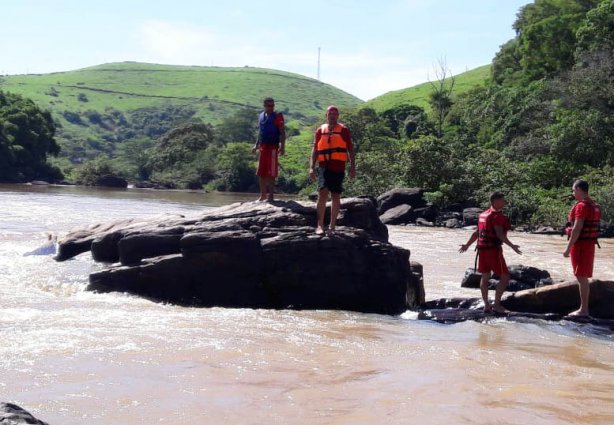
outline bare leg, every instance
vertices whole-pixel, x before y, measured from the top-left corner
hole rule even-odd
[[[578,316],[580,317],[589,315],[589,307],[588,309],[590,291],[589,280],[587,277],[577,276],[577,279],[579,283],[579,287],[580,297],[581,304],[579,309],[569,314],[569,316]]]
[[[489,302],[488,297],[488,290],[489,280],[491,276],[491,272],[482,273],[480,284],[481,295],[484,302],[484,313],[488,313],[492,312],[492,307]]]
[[[325,215],[326,203],[328,199],[328,193],[329,193],[328,189],[322,188],[319,192],[317,206],[317,221],[316,234],[322,234],[324,231],[324,219]]]
[[[503,293],[509,284],[510,276],[509,274],[501,275],[499,282],[496,287],[495,294],[495,300],[493,308],[494,312],[502,313],[509,312],[501,304],[501,298]]]
[[[340,209],[340,200],[341,194],[339,193],[335,193],[331,192],[331,200],[332,198],[331,207],[331,217],[330,230],[334,232],[336,225],[336,223]]]
[[[260,197],[257,201],[265,201],[267,198],[267,192],[266,177],[262,177],[258,176],[260,192]]]
[[[266,184],[268,195],[267,199],[269,202],[273,202],[274,198],[275,181],[275,177],[267,177],[266,179],[267,183]]]

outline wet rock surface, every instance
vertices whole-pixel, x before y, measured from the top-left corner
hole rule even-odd
[[[494,313],[484,313],[483,308],[483,303],[480,298],[451,298],[428,301],[422,305],[417,318],[421,320],[430,320],[442,323],[456,323],[471,320],[482,321],[494,318],[504,318],[510,320],[531,320],[564,321],[576,323],[593,325],[609,331],[614,331],[614,281],[607,281],[593,280],[590,284],[590,300],[589,304],[590,316],[586,317],[573,317],[567,315],[579,307],[579,297],[578,284],[574,282],[564,282],[540,288],[526,290],[504,295],[502,299],[502,305],[510,311],[502,314]]]
[[[46,423],[36,418],[29,412],[17,405],[12,403],[0,402],[0,424],[5,425],[23,425],[27,424],[32,425],[49,425]]]
[[[546,286],[554,283],[550,276],[549,272],[533,267],[521,265],[509,265],[508,270],[510,274],[510,280],[506,292],[515,292],[523,290]],[[468,268],[461,282],[461,287],[468,288],[474,288],[478,289],[480,286],[481,274],[475,272],[474,268]],[[494,290],[499,282],[499,276],[494,275],[489,281],[489,289]]]

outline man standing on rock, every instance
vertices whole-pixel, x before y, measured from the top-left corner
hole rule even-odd
[[[278,155],[285,155],[285,142],[286,138],[284,118],[282,114],[274,111],[275,103],[273,98],[268,97],[263,100],[264,111],[259,116],[258,124],[259,128],[258,138],[256,143],[252,149],[253,154],[259,149],[259,163],[257,173],[259,179],[260,195],[259,201],[267,201],[272,202],[274,199],[275,180],[278,175],[279,168]]]
[[[562,256],[570,257],[574,275],[579,282],[580,302],[580,308],[568,315],[573,316],[584,317],[589,315],[589,297],[590,293],[589,280],[593,273],[593,265],[601,217],[600,206],[589,197],[589,184],[583,180],[576,180],[572,187],[574,197],[577,201],[568,216],[569,223],[565,230],[569,238],[568,245]]]
[[[511,226],[509,221],[502,211],[507,202],[502,192],[493,192],[490,197],[491,207],[480,214],[476,231],[472,234],[466,244],[460,246],[459,253],[465,252],[477,238],[478,263],[477,272],[481,273],[480,289],[484,303],[484,311],[488,313],[492,312],[503,313],[507,310],[501,305],[501,297],[511,279],[502,249],[503,242],[511,248],[518,254],[522,254],[518,246],[511,243],[506,235]],[[492,306],[488,299],[488,289],[489,281],[492,271],[500,277],[495,290],[495,302]]]
[[[315,180],[317,175],[318,186],[317,221],[316,234],[323,234],[325,211],[329,193],[331,194],[331,215],[329,231],[334,232],[338,215],[340,210],[340,200],[343,189],[342,184],[345,174],[346,164],[349,159],[350,165],[349,177],[353,179],[356,173],[355,168],[355,156],[349,128],[338,122],[339,112],[336,106],[332,105],[327,108],[326,115],[327,123],[320,126],[316,132],[309,165],[309,174],[311,181]]]

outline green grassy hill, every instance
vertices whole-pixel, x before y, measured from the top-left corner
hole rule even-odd
[[[429,109],[428,99],[432,89],[431,84],[427,82],[408,88],[390,92],[377,97],[368,101],[365,106],[371,107],[377,111],[382,112],[386,110],[397,106],[409,104],[419,106],[427,110]],[[458,95],[468,91],[473,87],[483,85],[490,75],[490,65],[487,65],[456,75],[455,80],[454,94]]]
[[[331,102],[345,108],[360,106],[363,101],[334,87],[314,79],[282,71],[252,67],[235,68],[175,66],[126,62],[106,64],[68,72],[33,75],[8,76],[0,78],[0,90],[16,93],[32,99],[42,108],[50,110],[59,127],[57,137],[64,157],[77,163],[103,152],[112,154],[116,144],[131,138],[146,137],[154,138],[178,121],[196,117],[214,125],[243,108],[260,110],[263,97],[274,96],[277,106],[296,127],[308,126],[323,119],[325,109]]]
[[[41,106],[54,111],[65,109],[73,111],[92,109],[102,112],[109,106],[124,112],[168,103],[182,105],[189,104],[200,108],[200,115],[213,123],[223,117],[226,108],[247,107],[259,108],[263,97],[270,95],[275,97],[279,108],[308,116],[321,115],[327,105],[333,102],[346,107],[360,105],[362,101],[351,95],[317,80],[291,73],[268,69],[246,67],[242,68],[196,67],[148,64],[127,62],[106,64],[69,72],[33,75],[6,76],[1,83],[2,90],[18,93],[33,99]],[[80,94],[87,96],[87,101],[79,101]]]

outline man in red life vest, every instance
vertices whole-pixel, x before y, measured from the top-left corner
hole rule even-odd
[[[600,206],[589,197],[589,186],[587,182],[582,180],[577,180],[572,187],[574,198],[578,201],[571,210],[568,217],[569,224],[566,229],[569,239],[568,245],[563,254],[564,257],[571,257],[573,272],[579,284],[580,300],[580,308],[568,315],[573,316],[589,316],[589,296],[590,292],[589,279],[593,273],[593,265],[601,217]]]
[[[259,179],[260,195],[259,201],[267,201],[272,202],[274,199],[274,194],[275,180],[278,175],[279,166],[278,159],[278,155],[285,155],[285,141],[286,137],[285,130],[284,118],[282,114],[274,111],[275,104],[273,98],[268,97],[263,100],[264,111],[259,116],[258,124],[259,128],[258,138],[256,143],[252,149],[253,154],[259,149],[259,163],[257,173]]]
[[[346,162],[350,161],[350,169],[349,174],[350,178],[355,178],[355,157],[350,132],[348,128],[342,124],[338,123],[339,110],[336,106],[332,105],[327,108],[326,115],[327,123],[319,127],[316,132],[310,160],[309,176],[311,180],[315,180],[317,174],[318,187],[317,220],[316,234],[324,234],[324,217],[329,192],[331,196],[331,218],[329,230],[334,232],[340,208],[340,201],[342,190],[342,184],[345,174]]]
[[[507,312],[501,304],[501,297],[509,282],[510,277],[506,262],[503,255],[502,244],[506,244],[518,254],[522,254],[518,246],[511,243],[506,235],[511,226],[509,221],[502,211],[506,203],[504,195],[500,192],[493,192],[490,197],[491,207],[480,214],[476,231],[472,234],[466,244],[460,246],[459,252],[464,253],[477,239],[478,261],[477,272],[481,273],[480,289],[484,303],[484,310],[487,314],[493,311],[500,313]],[[496,287],[494,305],[491,306],[488,300],[488,286],[492,271],[500,277],[499,282]]]

